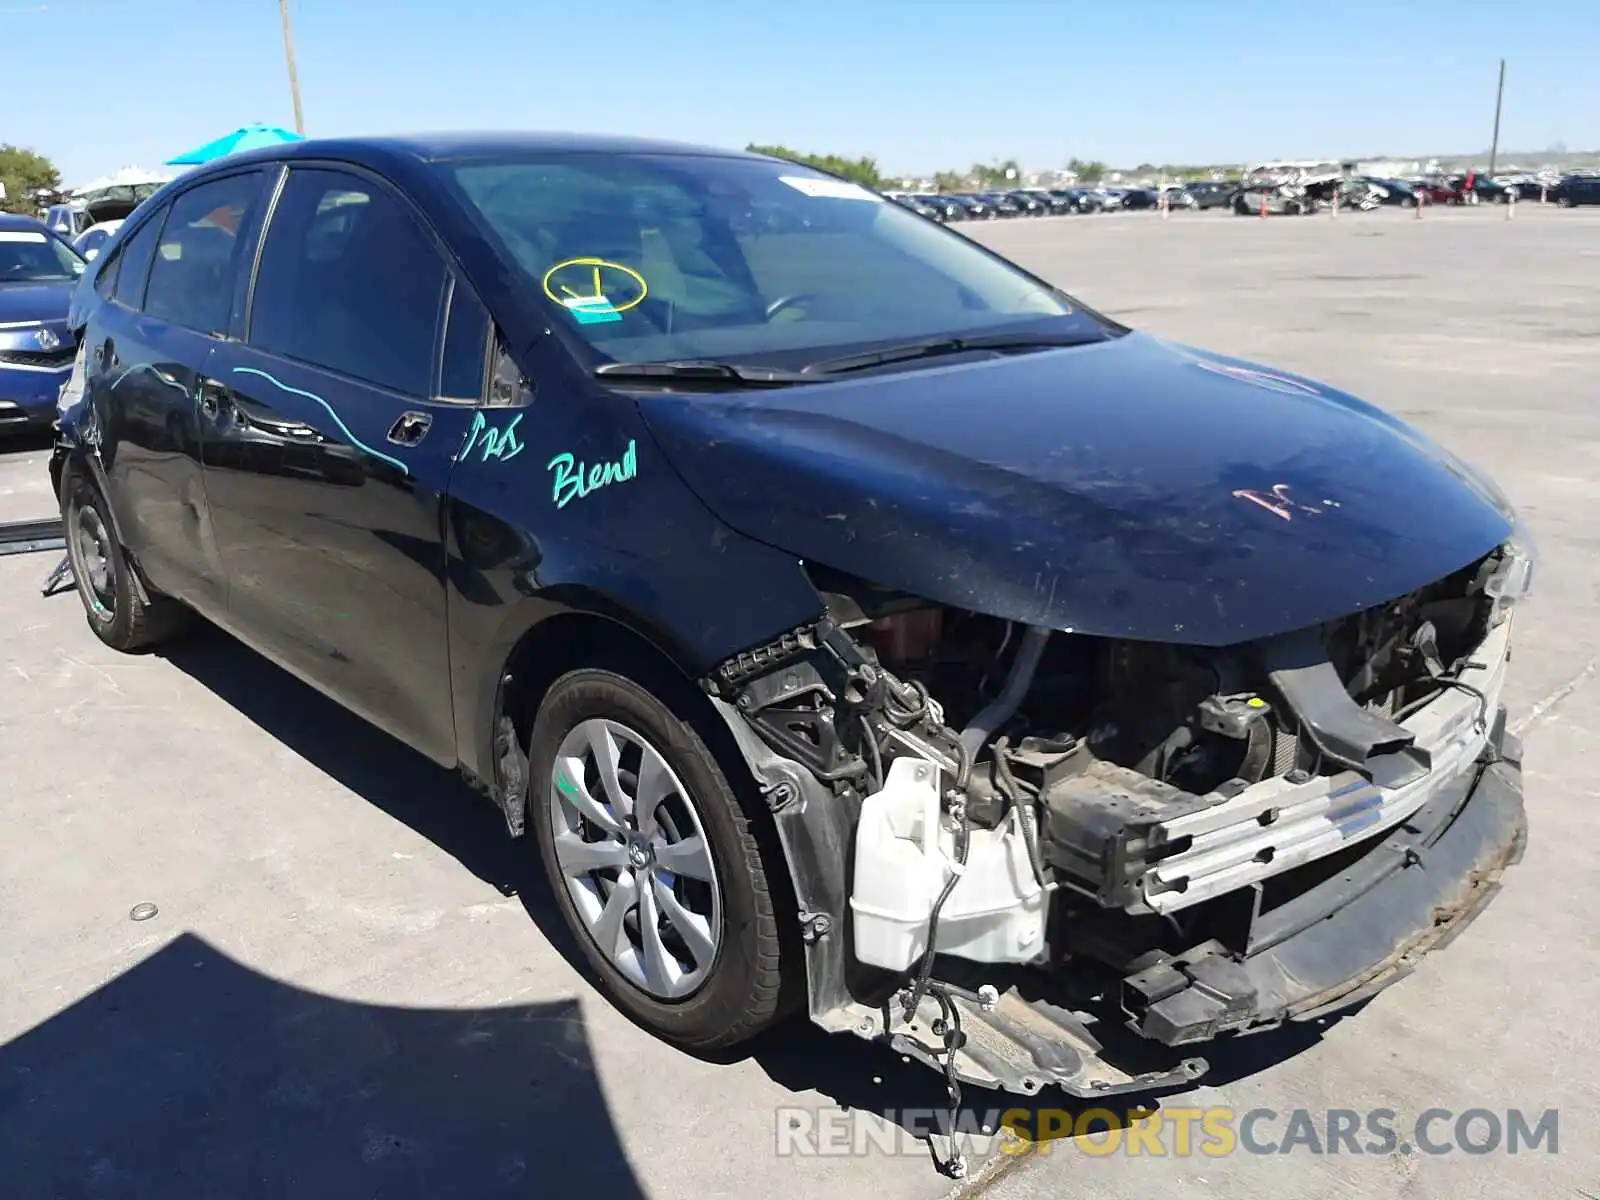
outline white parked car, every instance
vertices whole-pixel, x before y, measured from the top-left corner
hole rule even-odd
[[[86,229],[75,238],[72,243],[75,249],[87,260],[92,261],[106,245],[123,223],[122,218],[97,223]]]

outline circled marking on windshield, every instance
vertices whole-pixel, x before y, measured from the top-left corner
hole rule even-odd
[[[638,271],[621,264],[595,257],[579,257],[557,263],[545,273],[542,283],[544,292],[549,299],[568,308],[579,308],[590,305],[603,305],[616,314],[625,312],[641,303],[648,294],[648,283]]]

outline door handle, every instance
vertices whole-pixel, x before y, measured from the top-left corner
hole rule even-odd
[[[201,378],[197,386],[197,402],[200,410],[208,419],[215,420],[219,416],[226,397],[226,389],[216,381],[206,378]]]
[[[424,412],[405,412],[397,419],[387,435],[387,440],[393,444],[407,446],[416,446],[431,428],[431,415]]]

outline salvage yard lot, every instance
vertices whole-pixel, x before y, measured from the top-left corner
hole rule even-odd
[[[950,1189],[921,1154],[778,1158],[777,1108],[909,1110],[942,1103],[936,1077],[853,1039],[830,1039],[800,1022],[730,1063],[690,1059],[636,1029],[584,983],[528,848],[502,840],[496,815],[453,779],[211,630],[161,656],[118,657],[90,635],[75,597],[37,594],[53,555],[0,558],[0,737],[9,754],[0,806],[0,1196],[533,1195],[600,1186],[611,1196],[939,1196]],[[1600,851],[1600,679],[1600,291],[1600,214],[1524,207],[1508,222],[1502,209],[1247,219],[1213,213],[1018,220],[964,230],[1108,313],[1149,331],[1304,372],[1393,409],[1491,472],[1528,519],[1543,553],[1534,602],[1522,617],[1510,695],[1514,726],[1526,729],[1530,848],[1500,897],[1458,941],[1357,1015],[1304,1035],[1259,1035],[1217,1053],[1204,1086],[1161,1103],[1278,1111],[1393,1108],[1400,1128],[1423,1109],[1560,1110],[1559,1153],[1373,1157],[1284,1155],[1089,1157],[1061,1142],[1047,1155],[993,1158],[962,1188],[1004,1197],[1577,1196],[1600,1181],[1592,1004],[1599,937],[1580,897]],[[50,515],[42,453],[0,453],[0,520]],[[148,900],[160,913],[136,924],[128,910]]]

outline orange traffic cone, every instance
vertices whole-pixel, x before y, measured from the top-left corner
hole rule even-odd
[[[1267,219],[1269,214],[1267,196],[1263,192],[1259,216],[1262,219]]]
[[[1416,197],[1416,202],[1414,206],[1414,219],[1421,220],[1423,215],[1423,208],[1426,201],[1424,196],[1419,193]]]

